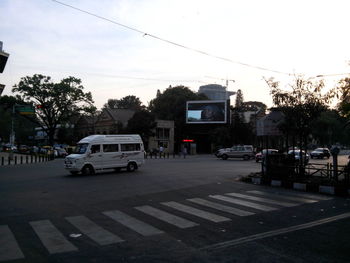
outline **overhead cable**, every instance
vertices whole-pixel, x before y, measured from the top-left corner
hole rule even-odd
[[[128,29],[141,34],[144,36],[147,36],[158,40],[175,46],[195,52],[200,54],[214,58],[231,63],[238,64],[243,66],[252,68],[264,71],[267,71],[279,74],[288,75],[290,76],[294,74],[271,69],[264,67],[254,65],[234,60],[220,56],[214,55],[198,49],[193,48],[174,42],[157,36],[143,31],[138,29],[118,22],[99,15],[90,12],[73,6],[56,0],[51,0],[54,2],[70,8],[74,9],[78,11],[95,17]]]

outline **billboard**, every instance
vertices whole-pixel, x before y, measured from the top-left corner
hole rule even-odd
[[[223,124],[227,122],[227,104],[225,100],[208,100],[204,101],[187,101],[186,110],[186,124],[204,124],[215,123],[219,124],[219,123]]]

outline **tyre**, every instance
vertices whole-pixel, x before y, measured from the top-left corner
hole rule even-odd
[[[224,160],[227,160],[228,158],[229,157],[225,154],[223,154],[221,158]]]
[[[129,163],[128,163],[127,167],[127,171],[130,172],[132,172],[136,170],[137,168],[137,164],[133,162]]]
[[[91,175],[95,174],[95,172],[92,166],[90,165],[85,165],[82,169],[82,174],[85,175]]]

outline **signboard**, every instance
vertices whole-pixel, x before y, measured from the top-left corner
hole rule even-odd
[[[34,107],[33,107],[29,105],[16,105],[15,108],[16,106],[16,111],[21,115],[31,115],[35,114],[35,110]]]
[[[209,100],[205,101],[187,101],[186,114],[186,124],[202,124],[219,123],[223,124],[227,122],[227,105],[226,100]]]

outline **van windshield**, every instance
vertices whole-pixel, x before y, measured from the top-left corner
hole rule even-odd
[[[75,154],[84,154],[86,152],[88,145],[88,143],[81,143],[83,144],[78,144],[74,151]]]

